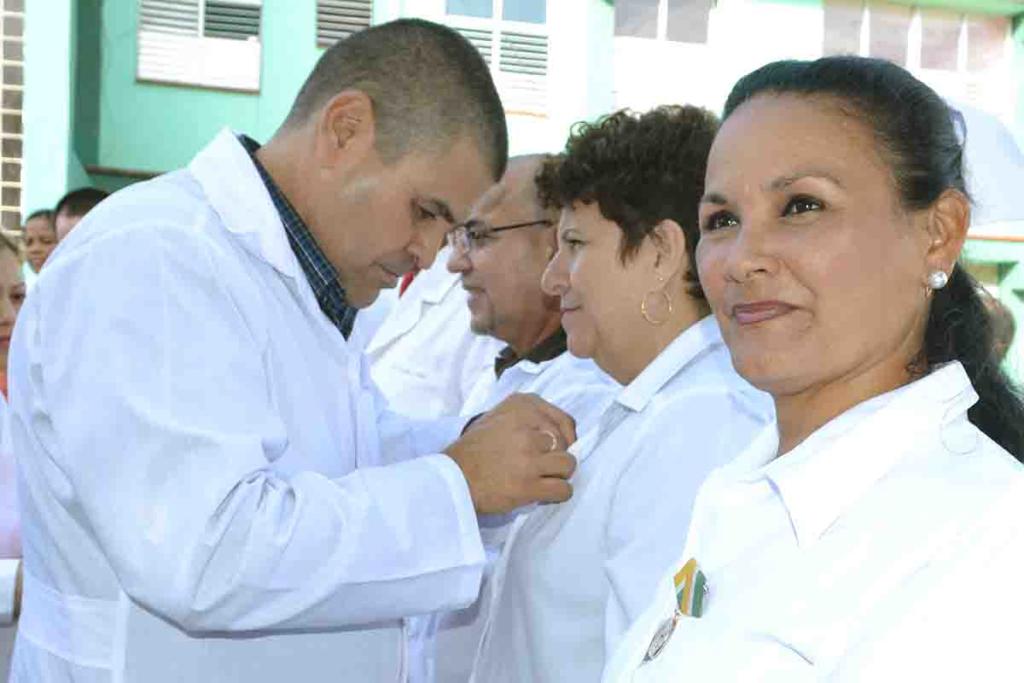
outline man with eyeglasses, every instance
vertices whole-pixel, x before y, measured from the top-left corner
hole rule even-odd
[[[543,293],[540,283],[543,272],[555,252],[557,212],[542,206],[534,180],[546,157],[533,155],[512,158],[502,180],[486,192],[473,208],[468,219],[448,233],[450,251],[447,266],[450,271],[459,275],[463,289],[467,292],[471,328],[474,333],[499,339],[506,345],[495,358],[492,382],[479,387],[463,407],[463,414],[477,414],[515,392],[530,392],[544,395],[547,385],[567,372],[581,375],[588,387],[595,376],[599,387],[606,387],[606,375],[589,362],[568,355],[558,299]],[[574,404],[580,393],[575,382],[569,385],[560,379],[551,389],[561,394],[549,400],[576,417],[578,433],[583,433],[593,401],[588,394],[579,406]]]
[[[472,332],[498,340],[506,346],[495,357],[489,381],[478,386],[462,408],[463,416],[483,413],[514,393],[534,393],[574,417],[580,437],[595,424],[619,386],[590,360],[574,358],[567,350],[558,300],[542,292],[540,278],[556,249],[557,212],[542,206],[534,180],[547,157],[535,155],[511,158],[502,180],[487,191],[471,210],[469,218],[448,233],[448,270],[458,275],[466,292]],[[411,681],[464,682],[468,680],[491,594],[487,571],[478,602],[463,610],[409,620],[410,652],[417,653],[418,662],[414,662]],[[495,560],[514,515],[481,516],[481,530],[489,560]]]

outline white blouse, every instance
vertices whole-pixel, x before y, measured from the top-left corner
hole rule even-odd
[[[461,610],[405,620],[409,647],[409,683],[465,683],[470,675],[478,641],[487,619],[487,608],[490,603],[492,571],[502,545],[517,512],[506,515],[485,515],[480,518],[481,534],[487,559],[479,598],[471,605]],[[566,351],[553,359],[537,363],[523,359],[505,370],[499,378],[490,382],[487,394],[469,400],[463,410],[463,415],[475,415],[492,409],[514,393],[533,393],[574,417],[577,434],[581,436],[593,427],[621,387],[589,359],[576,358]]]
[[[540,507],[515,521],[494,575],[492,600],[473,675],[478,683],[594,682],[600,678],[608,643],[615,643],[653,597],[655,581],[675,558],[685,538],[692,501],[699,484],[711,469],[735,457],[771,418],[770,400],[736,375],[716,324],[710,316],[682,333],[621,392],[602,417],[597,427],[572,447],[580,465],[573,478],[574,496],[566,504]]]
[[[680,681],[887,681],[1020,680],[1024,673],[1019,637],[1024,603],[1024,467],[969,422],[966,411],[978,399],[961,365],[953,362],[904,387],[861,404],[823,426],[793,450],[779,458],[776,426],[769,427],[740,458],[713,473],[699,491],[684,552],[660,583],[653,604],[622,641],[604,674],[605,683]],[[707,579],[703,616],[677,615],[673,573],[694,558]]]

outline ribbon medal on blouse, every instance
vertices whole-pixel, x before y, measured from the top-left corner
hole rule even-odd
[[[678,611],[674,611],[673,615],[661,623],[654,635],[641,664],[645,664],[653,660],[662,652],[674,633],[675,628],[681,616]]]
[[[657,657],[662,652],[674,633],[677,625],[683,616],[700,617],[703,613],[703,605],[707,590],[707,585],[703,572],[699,569],[695,559],[690,559],[684,565],[674,576],[676,599],[672,616],[662,622],[656,631],[646,652],[642,663],[648,663]]]
[[[697,618],[702,616],[705,596],[707,591],[707,584],[703,572],[698,568],[697,561],[691,557],[674,576],[674,582],[676,594],[677,608],[681,614]]]

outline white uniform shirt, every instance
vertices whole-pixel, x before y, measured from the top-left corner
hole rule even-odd
[[[15,598],[17,568],[20,564],[21,547],[20,538],[20,527],[17,510],[17,493],[15,463],[10,440],[9,413],[5,399],[0,394],[0,680],[7,680],[16,627],[12,623]]]
[[[249,155],[231,131],[224,131],[183,170],[123,190],[92,212],[58,248],[22,308],[12,341],[10,391],[13,440],[19,468],[25,577],[23,609],[12,670],[15,683],[232,681],[397,682],[405,676],[403,616],[465,606],[477,596],[485,556],[472,501],[459,467],[445,455],[432,455],[458,435],[462,420],[424,430],[385,412],[361,362],[320,309],[286,237],[281,220]]]
[[[600,421],[600,426],[583,437],[573,449],[580,463],[573,480],[574,496],[566,504],[540,507],[516,521],[492,579],[494,600],[473,673],[476,683],[530,682],[592,683],[600,678],[607,651],[650,602],[656,581],[676,558],[686,534],[693,497],[708,471],[736,456],[771,418],[770,399],[737,376],[715,321],[710,316],[684,331],[621,392]]]
[[[778,681],[1019,681],[1024,673],[1019,626],[1024,609],[1024,476],[1020,464],[968,422],[967,411],[977,398],[960,363],[951,363],[912,384],[864,403],[828,423],[779,459],[776,426],[769,427],[740,458],[712,474],[699,493],[685,550],[661,582],[654,603],[623,640],[605,674],[606,683]],[[680,616],[664,650],[643,664],[657,629],[672,617],[676,597],[671,574],[690,558],[696,559],[709,585],[702,617]]]
[[[414,661],[411,670],[413,683],[464,683],[468,680],[490,603],[491,588],[490,579],[493,562],[497,557],[515,514],[504,516],[484,516],[480,522],[489,560],[479,599],[467,608],[429,618],[410,619],[410,630],[416,642],[410,648],[410,652],[419,654],[421,664],[418,669]],[[533,393],[565,411],[575,419],[578,435],[583,435],[595,427],[598,419],[613,399],[620,386],[589,359],[579,359],[564,351],[557,358],[539,363],[523,360],[506,369],[498,380],[492,383],[487,396],[481,396],[466,406],[466,415],[473,415],[489,410],[514,393]]]
[[[459,284],[459,276],[446,270],[448,247],[439,254],[432,267],[419,273],[399,298],[388,297],[383,304],[391,308],[365,348],[370,367],[370,375],[395,412],[425,420],[459,413],[473,388],[493,374],[493,360],[503,344],[492,337],[474,334],[470,328],[470,317],[465,291]],[[361,336],[363,325],[369,325],[377,303],[363,322],[365,312],[359,312],[353,336]]]

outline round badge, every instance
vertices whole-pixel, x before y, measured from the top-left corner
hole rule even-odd
[[[662,622],[654,635],[644,658],[645,663],[654,659],[661,653],[671,638],[673,634],[678,621],[677,615],[674,615]]]

